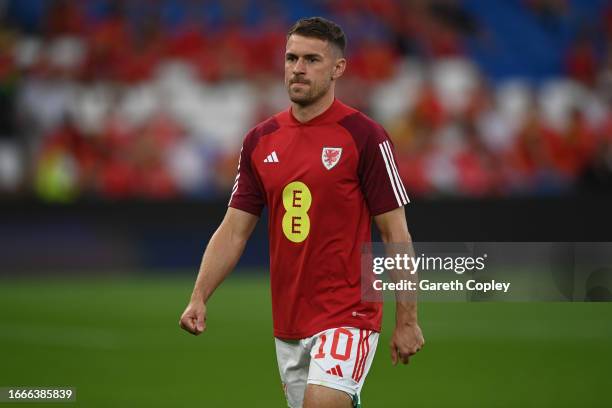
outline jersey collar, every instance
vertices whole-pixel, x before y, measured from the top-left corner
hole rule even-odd
[[[320,125],[329,122],[333,122],[339,120],[342,115],[342,108],[343,104],[334,97],[332,104],[322,113],[306,122],[301,122],[297,120],[294,116],[292,112],[292,107],[290,106],[287,111],[290,122],[292,125],[301,126],[307,126]]]

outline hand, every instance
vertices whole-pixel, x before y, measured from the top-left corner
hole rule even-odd
[[[203,332],[206,328],[206,306],[203,302],[191,301],[186,308],[181,317],[179,323],[180,327],[188,332],[197,336]]]
[[[391,358],[393,365],[397,365],[397,362],[400,361],[404,364],[408,364],[410,357],[418,352],[424,345],[425,341],[420,328],[417,323],[409,324],[396,325],[390,344],[391,352]]]

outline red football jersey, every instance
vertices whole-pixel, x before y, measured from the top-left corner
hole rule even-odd
[[[409,200],[397,170],[392,144],[383,128],[365,115],[335,100],[325,112],[304,124],[296,120],[289,109],[274,116],[252,129],[245,138],[240,157],[238,173],[228,206],[259,216],[265,204],[269,209],[270,266],[274,335],[286,339],[302,339],[329,328],[345,326],[380,331],[383,304],[361,301],[360,255],[363,243],[371,241],[371,217],[405,205]]]

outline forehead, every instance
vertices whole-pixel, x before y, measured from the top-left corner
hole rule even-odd
[[[287,39],[286,48],[286,53],[291,53],[297,55],[317,54],[326,55],[330,53],[331,44],[327,41],[312,37],[307,37],[295,34],[293,34]]]

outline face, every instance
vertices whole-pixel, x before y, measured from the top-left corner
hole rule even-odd
[[[305,106],[312,104],[328,93],[334,81],[341,76],[344,71],[346,61],[337,49],[327,41],[293,34],[287,39],[285,58],[285,84],[291,101],[300,105]]]

